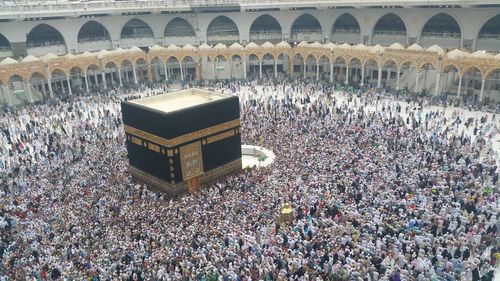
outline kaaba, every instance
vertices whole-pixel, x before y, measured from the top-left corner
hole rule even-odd
[[[187,191],[193,191],[201,186],[218,180],[230,174],[241,171],[242,167],[239,101],[238,97],[200,89],[194,88],[175,92],[123,102],[121,104],[124,127],[129,164],[129,170],[133,178],[146,184],[154,190],[165,192],[171,196],[175,196]]]

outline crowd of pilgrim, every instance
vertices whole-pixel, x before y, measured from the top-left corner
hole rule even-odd
[[[499,122],[495,114],[450,107],[430,106],[424,98],[407,102],[391,100],[370,89],[355,94],[334,90],[328,83],[296,81],[265,81],[260,83],[232,82],[205,83],[198,85],[240,97],[242,143],[265,146],[276,154],[276,161],[269,167],[248,170],[201,189],[198,193],[172,198],[148,190],[143,184],[133,181],[128,172],[120,102],[138,97],[155,95],[167,91],[167,85],[144,85],[135,89],[122,88],[104,91],[94,95],[77,95],[64,101],[6,110],[0,114],[0,280],[395,280],[492,280],[500,259],[498,239],[499,215]],[[289,202],[295,211],[292,224],[279,224],[280,207]]]

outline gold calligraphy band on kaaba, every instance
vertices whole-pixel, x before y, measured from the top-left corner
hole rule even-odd
[[[210,144],[214,142],[215,142],[231,137],[235,135],[235,131],[234,130],[231,130],[224,132],[207,138],[207,140],[206,144]]]
[[[239,126],[240,126],[240,122],[239,118],[234,120],[223,123],[197,131],[173,138],[174,139],[166,139],[127,125],[124,125],[124,129],[126,133],[139,137],[148,141],[153,142],[162,146],[169,147],[173,147],[178,145],[184,143],[211,135],[215,133]]]

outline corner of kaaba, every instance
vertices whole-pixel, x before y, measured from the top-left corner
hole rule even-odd
[[[238,97],[200,89],[193,88],[186,90],[128,101],[121,104],[129,163],[129,170],[133,178],[144,183],[153,190],[164,192],[171,196],[176,196],[187,191],[193,191],[206,184],[222,179],[228,175],[241,171],[242,165],[239,101]]]

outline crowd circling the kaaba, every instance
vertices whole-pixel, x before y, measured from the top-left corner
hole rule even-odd
[[[120,109],[120,101],[164,92],[166,85],[142,86],[136,90],[117,89],[90,96],[76,96],[68,100],[2,112],[0,122],[0,230],[0,280],[399,280],[492,280],[500,259],[498,239],[499,215],[498,152],[494,148],[499,136],[499,125],[496,114],[453,108],[431,107],[422,99],[407,103],[388,99],[369,89],[357,95],[333,89],[328,83],[298,81],[267,81],[262,83],[222,82],[206,84],[214,90],[240,96],[242,142],[270,148],[276,155],[276,160],[270,167],[248,170],[201,189],[198,193],[174,198],[150,191],[144,186],[132,180],[129,174]],[[279,209],[288,202],[295,211],[292,224],[278,224]]]

